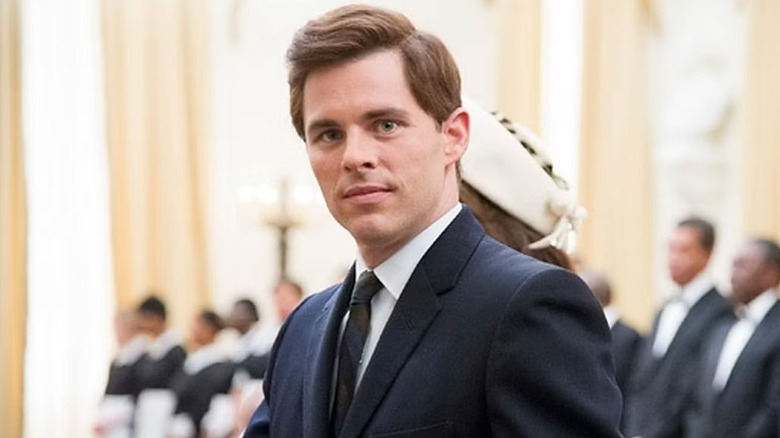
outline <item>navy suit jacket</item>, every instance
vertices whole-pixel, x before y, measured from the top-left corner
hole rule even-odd
[[[359,386],[340,436],[345,437],[565,437],[619,437],[621,398],[614,379],[609,332],[602,311],[586,286],[576,275],[525,256],[488,238],[470,211],[465,207],[421,259],[394,308]],[[329,411],[334,361],[339,330],[354,283],[354,266],[343,282],[307,299],[290,315],[275,341],[264,383],[265,399],[254,415],[244,437],[324,438],[329,436]]]

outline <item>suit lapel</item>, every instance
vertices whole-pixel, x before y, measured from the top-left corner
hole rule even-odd
[[[387,323],[359,386],[342,430],[341,438],[359,437],[391,387],[397,376],[440,311],[439,295],[453,288],[463,268],[479,242],[484,236],[484,232],[468,209],[464,207],[462,211],[432,246],[421,260],[403,291]]]
[[[690,309],[688,313],[681,323],[667,351],[667,356],[676,352],[678,344],[690,345],[687,338],[701,336],[701,326],[710,316],[708,311],[712,301],[718,297],[714,296],[719,292],[714,288],[712,288],[702,296]]]
[[[303,426],[304,436],[315,438],[320,437],[324,438],[328,437],[331,391],[338,337],[342,319],[346,312],[354,284],[355,274],[353,265],[340,287],[335,291],[314,322],[310,339],[307,347],[306,366],[303,389]]]
[[[725,393],[729,388],[732,381],[737,380],[731,378],[742,372],[743,368],[747,367],[746,372],[753,374],[757,372],[756,364],[752,363],[751,359],[755,354],[769,345],[777,342],[778,331],[777,327],[778,317],[778,312],[780,312],[780,302],[776,302],[770,309],[756,328],[743,349],[735,363],[728,381],[721,394]]]

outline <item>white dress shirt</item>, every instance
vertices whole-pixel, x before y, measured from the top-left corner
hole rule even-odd
[[[659,318],[658,327],[652,348],[653,355],[658,358],[663,357],[666,353],[674,338],[680,326],[686,317],[689,311],[709,290],[713,288],[714,284],[706,274],[701,273],[695,278],[682,288],[680,292],[669,302],[664,306]]]
[[[610,329],[611,330],[619,319],[619,314],[617,310],[613,306],[609,305],[605,307],[604,306],[603,310],[606,320]]]
[[[768,312],[777,301],[777,290],[771,289],[764,292],[738,311],[740,319],[732,325],[723,344],[713,381],[714,390],[720,391],[724,388],[739,357],[758,326]]]
[[[373,271],[384,287],[372,298],[370,327],[363,352],[363,359],[359,364],[356,381],[357,388],[376,347],[380,337],[401,294],[417,265],[427,251],[461,211],[463,205],[459,203],[411,240],[402,248],[374,269]],[[355,284],[361,273],[369,269],[360,254],[356,257]],[[342,320],[340,338],[343,333],[349,315],[349,311]]]

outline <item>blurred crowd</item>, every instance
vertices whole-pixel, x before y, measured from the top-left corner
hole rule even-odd
[[[677,289],[657,313],[650,333],[643,335],[622,320],[612,300],[613,292],[606,274],[577,262],[561,264],[578,272],[604,309],[605,320],[611,331],[616,381],[623,394],[624,410],[621,426],[626,437],[659,438],[780,437],[780,307],[777,294],[780,281],[780,245],[769,239],[748,239],[733,257],[730,290],[718,290],[707,268],[716,243],[715,229],[710,222],[696,217],[680,221],[671,236],[668,248],[669,274]],[[208,309],[195,317],[187,340],[168,328],[166,306],[158,297],[150,296],[135,309],[121,313],[116,317],[116,336],[120,347],[113,362],[95,430],[97,436],[115,438],[223,438],[240,436],[263,396],[261,384],[278,326],[261,325],[258,307],[250,298],[236,301],[229,315],[223,317]],[[285,280],[276,285],[273,296],[279,321],[283,321],[301,300],[304,293],[298,284]],[[223,330],[234,330],[237,340],[228,348],[216,341]]]
[[[578,271],[602,305],[612,336],[616,380],[623,394],[624,408],[621,426],[626,437],[659,438],[771,438],[780,436],[780,306],[778,302],[778,285],[780,281],[780,247],[775,240],[756,238],[745,241],[734,254],[730,275],[730,290],[719,290],[707,269],[716,243],[715,227],[704,219],[692,217],[679,222],[672,234],[668,245],[669,275],[677,287],[671,297],[656,314],[650,334],[643,336],[624,322],[613,305],[611,285],[604,273],[582,267]]]
[[[204,310],[193,318],[188,338],[184,338],[169,327],[165,302],[155,296],[149,296],[140,303],[136,309],[119,313],[115,320],[115,331],[119,348],[110,366],[109,378],[94,429],[96,436],[106,438],[191,438],[195,437],[226,438],[240,435],[262,398],[261,382],[266,368],[269,354],[279,326],[260,324],[260,313],[255,302],[247,298],[236,301],[229,315],[221,316],[211,310]],[[303,291],[300,285],[290,280],[281,280],[273,290],[274,305],[279,321],[283,321],[302,299]],[[234,330],[236,342],[219,342],[222,330]]]

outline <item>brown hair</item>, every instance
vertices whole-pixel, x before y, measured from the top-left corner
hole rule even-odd
[[[569,270],[573,268],[571,261],[566,253],[554,247],[549,247],[537,250],[530,250],[527,246],[545,236],[506,211],[494,203],[474,188],[464,181],[460,182],[460,200],[468,205],[484,228],[487,234],[496,240],[518,251],[542,261],[562,267]]]
[[[305,140],[303,116],[303,95],[305,83],[309,74],[320,69],[348,62],[382,50],[396,50],[402,55],[406,80],[418,105],[440,125],[461,105],[461,87],[460,76],[454,60],[444,44],[435,36],[417,30],[408,18],[402,14],[378,7],[363,5],[348,5],[333,10],[309,22],[297,31],[287,52],[287,58],[289,70],[288,79],[290,90],[290,113],[293,124],[299,136]]]

